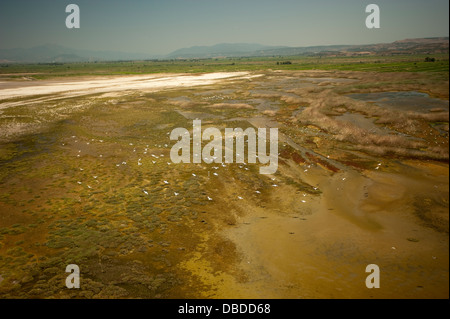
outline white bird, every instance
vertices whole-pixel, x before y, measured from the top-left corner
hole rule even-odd
[[[209,197],[207,197],[209,201],[212,201],[212,198],[208,196]]]
[[[148,195],[148,192],[145,190],[142,191],[147,195]]]
[[[169,182],[165,180],[164,182],[165,184],[169,184]]]
[[[196,174],[193,173],[192,176],[196,177]]]
[[[260,191],[256,191],[257,194],[261,194],[261,192]]]
[[[238,196],[238,199],[242,200],[243,198],[240,196]]]
[[[213,175],[218,176],[218,174],[217,173],[213,173]]]
[[[174,195],[177,196],[180,194],[176,192],[175,193],[174,191]]]

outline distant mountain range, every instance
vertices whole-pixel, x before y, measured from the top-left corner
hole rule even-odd
[[[24,48],[8,49],[0,49],[0,62],[3,63],[13,62],[34,63],[55,63],[78,62],[104,61],[125,60],[132,60],[149,59],[149,54],[130,53],[113,51],[94,51],[73,49],[58,45],[48,44],[39,46],[25,49]]]
[[[197,59],[231,57],[257,57],[280,56],[311,55],[353,55],[398,54],[420,53],[425,54],[449,53],[449,37],[440,37],[438,38],[430,38],[408,39],[387,43],[363,45],[336,45],[303,47],[269,46],[259,44],[237,43],[226,43],[209,46],[196,46],[188,48],[183,48],[163,56],[158,56],[142,53],[130,53],[110,51],[98,51],[80,50],[49,44],[26,49],[0,49],[0,63],[57,63],[103,61],[160,59]]]
[[[166,58],[204,58],[225,57],[248,56],[257,56],[264,55],[265,51],[275,50],[279,50],[289,48],[285,47],[267,46],[259,44],[237,43],[224,43],[211,46],[196,46],[189,48],[183,48],[175,51],[167,55]]]

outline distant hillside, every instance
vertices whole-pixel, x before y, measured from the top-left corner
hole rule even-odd
[[[449,37],[442,37],[440,38],[430,38],[408,39],[390,43],[359,45],[335,45],[321,46],[299,47],[282,47],[266,46],[255,44],[221,44],[213,46],[198,46],[190,48],[184,48],[173,52],[166,56],[166,58],[184,59],[195,58],[234,57],[251,57],[278,56],[312,55],[316,54],[327,55],[384,54],[408,54],[413,53],[420,54],[445,53],[449,51]]]
[[[199,58],[197,57],[206,58],[217,57],[221,56],[226,57],[232,57],[252,55],[260,55],[267,51],[272,50],[287,48],[288,47],[283,47],[267,46],[259,44],[239,43],[224,43],[211,46],[196,46],[189,48],[183,48],[175,51],[171,53],[166,56],[168,58]]]
[[[80,50],[49,44],[26,49],[0,49],[0,63],[54,63],[105,61],[158,59],[193,59],[231,57],[254,57],[277,56],[316,55],[330,56],[361,55],[425,54],[449,53],[449,37],[431,38],[407,39],[388,43],[361,45],[340,45],[297,47],[268,46],[259,44],[239,43],[224,43],[211,46],[196,46],[189,48],[182,48],[164,56],[153,56],[149,54],[131,53],[108,51],[96,51]]]
[[[406,39],[393,42],[396,43],[417,43],[424,44],[439,43],[447,41],[448,43],[449,39],[448,37],[436,37],[434,38],[424,38]]]
[[[73,49],[62,46],[50,44],[47,44],[26,49],[22,48],[10,49],[4,49],[0,50],[0,61],[9,62],[34,63],[71,62],[109,61],[114,60],[132,60],[153,58],[147,54],[130,53],[110,51],[94,51]]]
[[[419,54],[424,54],[449,53],[449,37],[441,37],[439,38],[427,38],[407,39],[384,44],[376,44],[361,46],[354,46],[347,51],[351,52],[360,51],[365,51],[369,52],[373,54],[408,54],[412,53]]]

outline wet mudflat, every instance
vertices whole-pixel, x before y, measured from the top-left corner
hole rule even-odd
[[[199,86],[182,85],[148,87],[127,85],[126,90],[89,91],[81,90],[72,95],[60,92],[11,97],[0,101],[0,294],[3,298],[306,298],[448,298],[448,85],[428,75],[406,74],[398,76],[351,72],[269,72],[225,78]],[[279,127],[279,169],[275,175],[259,175],[259,164],[173,164],[170,159],[170,132],[177,127],[192,128],[193,119],[202,119],[203,128],[248,127]],[[65,267],[69,264],[80,265],[82,289],[70,290],[65,287]],[[381,270],[381,288],[369,290],[365,285],[367,264],[377,264]],[[421,107],[404,109],[395,98],[383,92],[426,92],[429,96],[405,93]],[[357,99],[355,94],[382,94],[383,105],[376,99]],[[162,77],[171,83],[170,75]]]
[[[428,94],[414,91],[404,92],[391,92],[350,94],[349,96],[356,99],[364,101],[372,102],[385,107],[409,111],[423,112],[448,110],[449,106],[448,99],[447,101],[430,97]]]

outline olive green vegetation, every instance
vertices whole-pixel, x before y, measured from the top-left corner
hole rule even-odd
[[[189,73],[247,71],[282,70],[335,70],[358,71],[389,72],[449,72],[449,54],[434,54],[435,62],[426,62],[427,55],[360,56],[346,57],[317,57],[305,56],[250,58],[234,58],[166,60],[131,61],[105,62],[75,63],[20,64],[0,64],[0,77],[4,74],[11,78],[22,77],[22,73],[37,73],[29,75],[36,79],[45,79],[54,77],[75,76],[104,75],[137,74],[166,73]]]
[[[225,184],[231,184],[231,179],[261,190],[260,202],[265,202],[272,184],[256,173],[257,166],[248,165],[248,170],[232,165],[215,169],[204,165],[171,165],[169,153],[170,140],[168,133],[174,127],[189,127],[193,123],[179,114],[170,102],[175,97],[203,98],[188,90],[176,92],[164,92],[125,97],[118,100],[98,97],[91,107],[70,115],[70,119],[52,123],[40,134],[32,134],[1,145],[0,162],[0,211],[4,217],[0,223],[0,274],[3,278],[0,288],[0,298],[167,298],[193,296],[198,288],[192,290],[183,272],[177,266],[189,257],[199,243],[199,234],[211,227],[215,212],[223,212],[225,204],[220,201],[218,194]],[[81,266],[83,290],[69,290],[65,288],[65,267],[73,263]],[[315,192],[304,185],[291,184],[306,192]],[[215,110],[231,118],[235,111]],[[246,127],[250,124],[234,121],[228,124]],[[256,197],[254,190],[249,188],[248,193]],[[82,98],[71,103],[84,103]],[[136,103],[132,109],[128,108],[131,102]],[[199,107],[192,110],[206,111]],[[217,171],[221,178],[214,176]],[[220,125],[220,121],[211,124]]]
[[[167,291],[180,284],[171,266],[184,255],[180,249],[187,250],[190,242],[195,243],[195,234],[185,229],[197,218],[198,210],[206,200],[202,184],[186,171],[184,179],[175,178],[162,157],[167,151],[162,145],[156,146],[157,142],[170,141],[164,131],[153,129],[157,123],[186,121],[176,113],[168,111],[155,112],[154,105],[147,103],[134,112],[127,112],[120,106],[102,106],[74,116],[71,121],[56,125],[40,136],[29,136],[9,144],[1,166],[0,183],[1,194],[0,209],[8,219],[22,221],[11,225],[6,222],[0,229],[2,243],[0,247],[0,272],[4,280],[0,290],[0,296],[8,298],[76,297],[83,298],[122,297],[143,296],[154,298],[166,296]],[[83,291],[64,291],[65,266],[70,263],[82,264],[83,280]],[[164,233],[167,228],[177,230],[176,238]],[[27,183],[16,183],[11,180],[12,175]],[[152,164],[151,154],[160,158]],[[108,132],[103,131],[103,123],[108,123]],[[174,197],[175,191],[185,196]],[[143,166],[137,165],[141,156]],[[166,179],[170,181],[169,185],[163,184]]]

